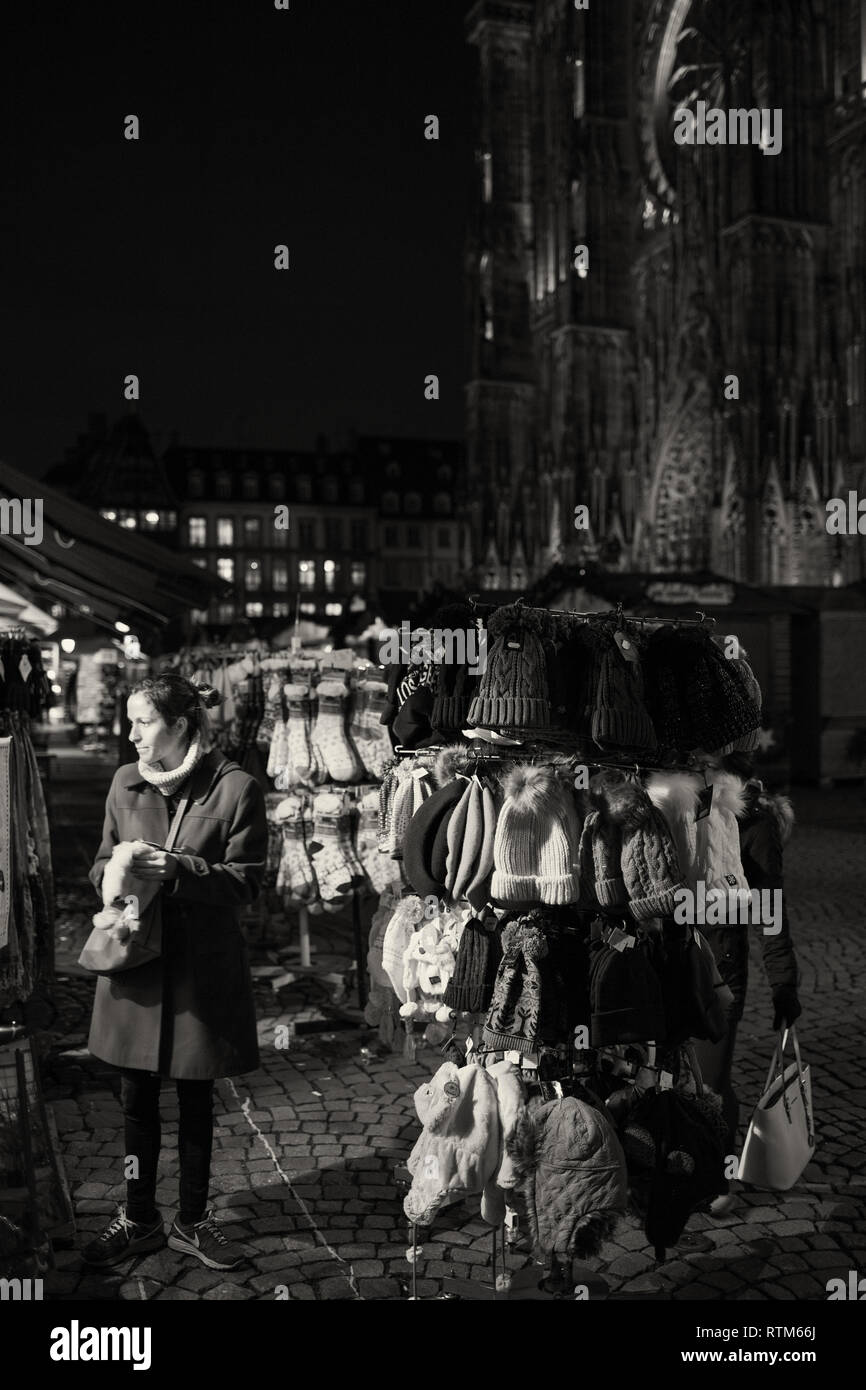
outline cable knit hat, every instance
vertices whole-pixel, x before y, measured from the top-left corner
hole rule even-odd
[[[454,973],[444,993],[443,1004],[459,1012],[478,1013],[489,1008],[493,995],[495,981],[502,955],[500,935],[495,919],[491,917],[490,929],[481,921],[473,917],[466,923],[461,934]]]
[[[579,839],[579,826],[573,795],[550,768],[525,765],[513,768],[504,779],[505,800],[498,819],[494,843],[494,872],[491,887],[492,897],[499,902],[560,904],[577,901],[578,886],[575,864]]]
[[[645,704],[643,672],[638,638],[630,632],[619,633],[622,650],[611,630],[600,633],[604,645],[591,728],[592,738],[601,749],[641,753],[652,752],[657,746],[655,731]]]
[[[646,784],[647,794],[664,817],[673,838],[683,879],[687,886],[693,890],[697,879],[697,824],[698,794],[702,784],[700,779],[692,774],[673,772],[652,773]]]
[[[483,1046],[492,1050],[515,1050],[525,1054],[534,1052],[538,1046],[541,986],[540,962],[548,953],[541,914],[531,913],[510,922],[504,929],[501,942],[503,954],[497,973],[492,999],[483,1031]]]
[[[587,810],[582,828],[578,856],[578,872],[581,903],[590,906],[618,906],[628,904],[628,895],[622,873],[622,822],[634,800],[634,790],[631,784],[615,774],[599,774],[593,778],[584,800]]]
[[[647,702],[660,744],[675,749],[716,749],[751,732],[760,718],[740,681],[731,674],[730,665],[704,628],[678,629],[667,625],[654,633],[647,643],[645,666]]]
[[[745,649],[740,646],[738,657],[731,659],[728,663],[732,675],[743,688],[746,698],[755,708],[755,728],[715,751],[722,756],[735,751],[753,752],[758,746],[761,731],[762,695],[760,686],[749,663]]]
[[[623,836],[622,869],[632,915],[639,920],[672,915],[675,907],[675,893],[684,886],[673,838],[665,819],[642,788],[635,786],[620,815]]]
[[[542,640],[542,628],[538,616],[518,605],[498,609],[488,621],[488,648],[486,668],[481,678],[478,692],[471,702],[467,723],[471,726],[486,728],[543,729],[550,725],[550,713],[546,656]]]

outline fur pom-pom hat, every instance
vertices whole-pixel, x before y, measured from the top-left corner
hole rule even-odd
[[[623,845],[621,864],[631,915],[639,920],[672,915],[675,907],[675,893],[685,886],[674,841],[664,816],[656,807],[643,789],[634,785],[621,793],[622,804],[618,816],[622,829]]]
[[[686,885],[694,891],[697,879],[697,813],[699,792],[703,784],[700,778],[688,773],[664,772],[651,774],[646,784],[647,794],[663,816],[671,833],[677,852],[681,874]]]
[[[491,886],[492,899],[503,903],[561,905],[576,901],[578,896],[576,864],[580,830],[573,794],[548,767],[525,765],[511,769],[502,783],[505,799],[498,818],[493,848],[494,870]]]

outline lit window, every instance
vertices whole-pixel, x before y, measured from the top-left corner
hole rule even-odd
[[[156,511],[151,510],[144,513],[142,520],[143,527],[147,529],[155,529],[159,526],[160,520],[160,513]]]
[[[326,591],[333,592],[335,588],[339,568],[337,563],[333,560],[325,560],[323,565],[324,575],[324,586]]]
[[[493,185],[492,162],[492,153],[488,151],[484,151],[482,156],[483,176],[483,198],[485,203],[491,202],[492,198]]]
[[[291,606],[288,602],[282,601],[273,602],[272,609],[272,616],[276,618],[286,618],[291,616]]]
[[[366,582],[366,564],[363,562],[353,561],[350,570],[350,583],[353,588],[362,588]]]
[[[100,517],[110,522],[117,523],[117,513],[115,510],[105,509],[101,509],[99,513]]]
[[[246,516],[243,521],[244,545],[258,545],[261,541],[261,522],[259,517]]]
[[[316,606],[314,603],[304,602],[299,605],[299,612],[310,617],[316,614]]]
[[[333,602],[325,604],[325,614],[328,616],[337,617],[342,615],[343,609],[342,603]]]
[[[232,518],[223,517],[219,517],[216,524],[217,532],[217,545],[221,547],[232,547],[234,544],[234,523]]]
[[[254,560],[247,561],[245,572],[245,586],[248,591],[258,591],[262,586],[262,574],[259,562]]]
[[[272,588],[278,592],[285,592],[288,588],[288,565],[286,561],[282,560],[274,560],[272,567]]]
[[[259,618],[263,616],[263,603],[256,601],[246,603],[245,608],[246,616],[250,618]]]
[[[573,101],[574,119],[581,119],[585,112],[585,71],[583,59],[577,58],[574,61],[574,92]]]
[[[229,602],[224,602],[217,605],[217,621],[221,623],[230,623],[234,620],[235,612],[235,607],[233,603]]]
[[[252,473],[244,473],[242,481],[242,487],[243,497],[248,500],[254,500],[258,498],[259,492],[259,480],[256,474]]]
[[[199,626],[205,625],[208,621],[209,614],[207,609],[194,608],[192,611],[192,622]]]
[[[383,494],[382,501],[382,509],[385,514],[394,514],[398,512],[399,508],[399,498],[396,492],[390,491]]]
[[[207,559],[204,557],[193,557],[192,560],[193,564],[202,569],[207,569]]]
[[[188,517],[187,524],[188,543],[190,547],[204,547],[207,543],[207,520],[203,517]]]
[[[121,510],[118,514],[119,524],[126,529],[137,529],[137,519],[135,511]]]
[[[234,582],[234,559],[227,557],[221,557],[217,559],[217,573],[219,578],[227,582]]]
[[[316,579],[316,568],[315,561],[309,560],[300,560],[298,563],[298,583],[300,588],[305,589],[310,589],[315,587]]]
[[[216,496],[221,499],[226,499],[230,497],[232,492],[232,483],[231,474],[226,470],[220,470],[217,474],[215,480],[215,488]]]

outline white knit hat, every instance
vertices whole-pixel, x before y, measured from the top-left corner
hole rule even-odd
[[[512,769],[503,781],[505,800],[498,819],[494,841],[494,870],[490,896],[499,902],[559,905],[574,902],[579,897],[576,864],[580,828],[572,793],[558,779],[551,769],[538,766],[521,766]]]

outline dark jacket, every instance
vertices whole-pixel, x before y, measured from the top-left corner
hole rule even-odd
[[[713,950],[722,978],[735,995],[734,1008],[741,1015],[745,1000],[748,981],[749,953],[749,931],[758,931],[765,966],[772,995],[784,987],[796,990],[799,977],[783,890],[781,921],[781,931],[774,935],[765,935],[760,926],[702,926],[701,931]],[[793,812],[788,798],[767,793],[758,780],[746,783],[747,813],[739,823],[742,866],[751,889],[783,889],[783,851],[793,828]]]
[[[239,921],[239,909],[257,898],[267,855],[267,827],[263,794],[255,781],[215,749],[203,757],[187,783],[190,799],[175,842],[180,861],[178,878],[165,884],[160,892],[163,922],[162,955],[153,962],[116,976],[101,976],[97,983],[89,1041],[90,1052],[115,1066],[153,1071],[174,1079],[212,1079],[253,1070],[259,1066],[255,1012],[247,948]],[[138,839],[164,844],[171,820],[164,796],[140,777],[136,763],[118,768],[108,795],[102,841],[89,877],[99,891],[105,864],[115,843]]]

